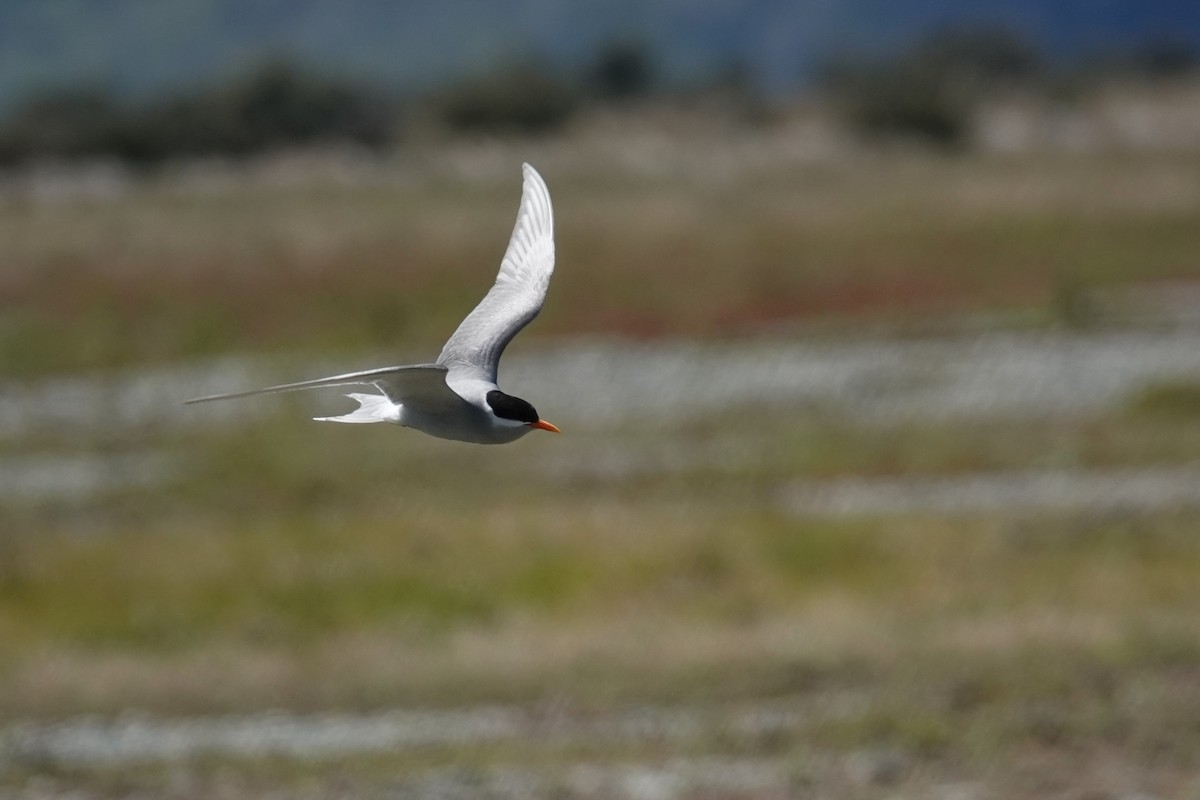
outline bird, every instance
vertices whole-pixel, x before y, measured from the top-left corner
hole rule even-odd
[[[350,393],[346,396],[358,402],[358,408],[345,415],[313,418],[319,421],[347,423],[392,423],[444,439],[481,444],[508,444],[535,430],[559,433],[559,428],[541,418],[530,402],[502,391],[497,384],[499,360],[506,346],[541,310],[554,268],[553,213],[548,187],[537,171],[527,163],[523,165],[522,194],[516,222],[495,282],[481,302],[463,319],[433,363],[384,367],[247,391],[198,397],[184,402],[190,404],[246,397],[255,395],[351,385],[371,386],[379,393]]]

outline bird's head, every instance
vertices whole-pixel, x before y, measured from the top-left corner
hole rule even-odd
[[[561,431],[554,425],[541,419],[532,405],[523,399],[509,395],[497,389],[489,391],[486,396],[486,401],[492,412],[500,423],[514,427],[525,426],[557,433]]]

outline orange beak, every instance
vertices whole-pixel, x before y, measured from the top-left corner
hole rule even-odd
[[[561,433],[560,429],[551,423],[543,420],[538,420],[537,422],[529,423],[529,427],[543,430],[555,433]]]

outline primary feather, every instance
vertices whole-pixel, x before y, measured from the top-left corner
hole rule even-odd
[[[438,406],[452,400],[458,399],[446,383],[447,367],[435,364],[387,367],[280,385],[242,392],[206,396],[184,401],[188,404],[245,397],[264,394],[296,391],[318,388],[352,385],[374,385],[393,403],[406,405],[415,409]]]
[[[494,285],[480,303],[462,322],[446,343],[436,363],[449,367],[458,377],[496,382],[499,360],[506,346],[518,332],[537,316],[543,304],[554,266],[553,215],[549,192],[542,178],[532,166],[524,163],[522,199],[513,232]]]

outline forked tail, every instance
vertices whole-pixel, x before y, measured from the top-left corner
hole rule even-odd
[[[314,420],[347,423],[399,422],[399,406],[393,403],[386,396],[371,394],[351,393],[346,396],[355,400],[361,405],[351,413],[339,416],[314,418]]]

